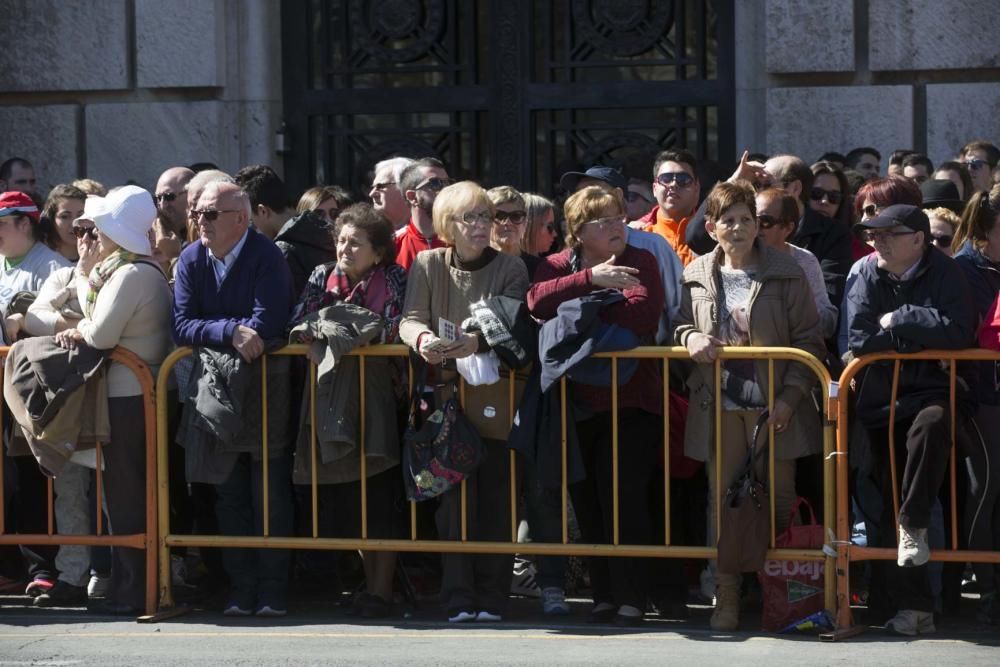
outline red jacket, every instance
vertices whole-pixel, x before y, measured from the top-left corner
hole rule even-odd
[[[656,333],[665,298],[655,257],[651,253],[632,246],[628,246],[615,263],[639,269],[639,285],[631,289],[623,290],[624,300],[606,307],[601,311],[601,320],[628,328],[652,345]],[[535,282],[528,291],[527,302],[530,313],[539,320],[549,320],[556,316],[559,303],[584,296],[599,288],[592,284],[590,268],[572,273],[570,255],[572,251],[568,249],[543,258],[535,273]],[[633,376],[626,385],[618,388],[619,408],[639,408],[654,414],[662,414],[663,398],[662,363],[656,360],[642,360]],[[575,396],[595,413],[611,411],[611,392],[609,388],[573,383]]]
[[[445,247],[445,243],[436,236],[430,239],[424,236],[410,219],[406,226],[400,229],[395,235],[396,263],[403,267],[407,272],[419,252],[435,248]]]
[[[979,331],[978,336],[979,346],[982,348],[1000,351],[1000,296],[998,296],[988,310]]]

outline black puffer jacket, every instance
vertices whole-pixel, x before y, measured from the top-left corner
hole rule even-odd
[[[293,276],[293,283],[296,297],[301,295],[308,279],[315,267],[336,260],[336,240],[334,236],[334,224],[311,212],[305,212],[289,220],[281,229],[275,238],[275,242],[288,264]]]
[[[850,352],[857,357],[878,352],[912,353],[930,349],[959,350],[975,346],[976,315],[963,272],[956,262],[933,248],[928,248],[914,276],[904,281],[896,281],[875,262],[864,262],[847,298]],[[947,400],[949,395],[949,376],[946,363],[934,361],[903,361],[901,368],[896,407],[896,420],[914,416],[930,400]],[[892,362],[881,362],[872,365],[858,380],[858,415],[867,427],[880,427],[888,423],[892,376]],[[960,376],[957,386],[959,405],[965,412],[974,406],[968,365],[960,365]],[[893,327],[883,330],[879,321],[883,314],[895,313]]]

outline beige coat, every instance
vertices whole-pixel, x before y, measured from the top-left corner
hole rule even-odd
[[[759,259],[757,277],[751,288],[749,314],[750,342],[751,346],[799,348],[822,360],[826,353],[814,299],[801,269],[794,258],[758,243]],[[802,364],[777,360],[774,365],[774,396],[792,407],[793,413],[787,429],[775,435],[777,459],[792,459],[820,451],[822,446],[818,413],[810,394],[817,381],[815,374]],[[675,332],[676,343],[686,345],[689,335],[698,332],[718,336],[721,293],[719,267],[723,251],[718,247],[712,253],[699,257],[686,268],[682,282],[682,301]],[[705,462],[715,442],[715,397],[713,364],[697,364],[688,379],[690,403],[685,435],[685,455]],[[756,362],[757,379],[765,397],[768,391],[767,361]]]

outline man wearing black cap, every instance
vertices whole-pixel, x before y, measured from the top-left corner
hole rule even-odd
[[[847,297],[850,353],[857,357],[878,352],[910,353],[928,349],[963,349],[974,346],[976,318],[963,273],[954,261],[930,247],[930,222],[919,206],[892,205],[877,216],[858,224],[866,241],[875,245],[877,261],[864,263]],[[894,445],[901,484],[899,491],[898,567],[887,567],[884,573],[896,615],[885,625],[889,631],[909,636],[934,632],[933,601],[926,564],[929,558],[927,534],[932,508],[945,477],[951,444],[948,372],[932,361],[908,361],[901,365],[895,409]],[[875,363],[858,379],[857,415],[869,432],[874,480],[883,490],[882,513],[874,532],[876,545],[896,546],[894,507],[888,452],[892,364]],[[958,378],[958,408],[965,412],[973,400],[966,381]]]

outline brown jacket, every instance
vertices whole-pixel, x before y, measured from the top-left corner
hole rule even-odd
[[[751,346],[799,348],[823,360],[825,348],[814,300],[803,273],[793,257],[757,243],[759,259],[757,277],[751,288],[749,313],[750,341]],[[820,451],[822,444],[818,413],[810,394],[817,381],[815,374],[805,365],[786,361],[774,361],[774,397],[783,401],[794,410],[786,431],[776,434],[776,456],[780,459],[792,459]],[[684,346],[689,336],[697,332],[718,336],[721,293],[719,267],[722,251],[718,248],[698,258],[684,270],[682,300],[674,340]],[[690,403],[685,435],[685,455],[698,460],[706,461],[715,443],[714,423],[715,397],[713,364],[697,364],[688,379]],[[756,374],[763,394],[767,397],[768,363],[760,360],[756,365]]]

